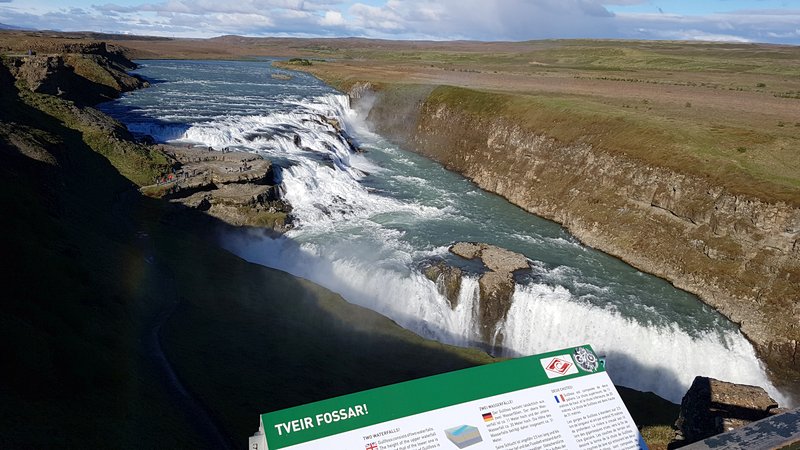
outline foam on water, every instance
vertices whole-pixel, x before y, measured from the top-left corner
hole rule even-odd
[[[670,287],[583,246],[561,231],[538,229],[552,225],[530,225],[530,216],[514,210],[413,154],[405,153],[365,130],[356,112],[349,108],[347,96],[333,94],[310,96],[297,92],[277,92],[271,97],[244,95],[244,88],[234,102],[236,112],[221,110],[214,103],[185,112],[168,101],[148,107],[162,112],[142,121],[143,109],[128,123],[133,131],[150,134],[160,140],[255,152],[282,164],[285,199],[292,204],[296,228],[276,240],[250,230],[223,236],[223,245],[243,258],[310,279],[342,295],[347,300],[379,312],[423,336],[458,345],[478,345],[477,323],[479,300],[477,274],[464,277],[457,307],[452,310],[433,282],[420,273],[420,264],[431,258],[454,258],[447,252],[448,242],[489,236],[505,239],[500,244],[530,256],[533,270],[518,283],[507,319],[497,330],[504,334],[503,351],[509,355],[525,355],[589,342],[607,358],[608,369],[616,382],[678,402],[696,374],[766,387],[774,399],[783,400],[783,396],[772,387],[751,346],[733,326],[725,325],[713,312],[678,295],[674,312],[660,293],[639,289],[639,284],[676,293]],[[370,151],[365,155],[355,154],[334,123],[343,131],[359,139]],[[165,122],[164,117],[181,113],[208,118],[179,124]],[[187,84],[181,89],[214,88],[215,82]],[[492,212],[473,209],[479,204],[492,204]],[[622,269],[629,278],[614,277]],[[163,97],[179,98],[181,91]]]
[[[705,332],[695,338],[675,326],[643,326],[637,322],[623,317],[612,309],[596,307],[576,301],[566,289],[542,284],[532,284],[525,286],[517,286],[513,302],[503,329],[509,354],[530,354],[550,349],[553,341],[569,346],[591,343],[597,352],[606,357],[608,370],[615,383],[645,391],[650,391],[678,403],[696,375],[703,375],[731,382],[764,386],[776,400],[787,401],[767,379],[751,345],[737,331]]]
[[[228,247],[250,260],[282,269],[317,282],[339,293],[350,301],[373,309],[392,318],[401,325],[430,338],[457,345],[476,344],[479,340],[476,323],[479,300],[476,277],[465,276],[457,307],[453,311],[434,284],[415,269],[415,256],[400,232],[380,226],[388,221],[423,221],[444,214],[443,210],[384,196],[373,195],[358,182],[362,179],[348,169],[350,160],[340,153],[348,151],[346,144],[331,137],[325,123],[298,121],[294,115],[274,115],[259,121],[303,123],[302,142],[314,140],[335,147],[340,163],[332,166],[302,160],[285,171],[286,198],[293,206],[299,227],[286,235],[293,240],[229,241]],[[608,358],[609,368],[619,384],[653,392],[678,403],[697,373],[732,381],[766,386],[774,396],[780,395],[768,382],[750,344],[737,332],[705,332],[692,336],[676,326],[642,322],[623,317],[613,304],[600,308],[574,297],[562,284],[581,277],[579,269],[563,265],[550,268],[534,264],[534,271],[542,280],[552,284],[533,283],[517,287],[508,319],[500,328],[505,336],[504,346],[509,355],[530,354],[549,350],[554,347],[591,343]],[[333,115],[345,125],[347,115],[342,116],[340,98],[332,98],[333,107],[323,98],[309,110]],[[590,295],[607,293],[610,288],[583,281],[575,283],[576,289]],[[586,249],[572,240],[547,237],[554,246]],[[429,182],[417,176],[396,174],[391,177],[420,186]],[[279,138],[277,146],[286,154],[296,154],[292,140]],[[237,134],[245,133],[240,120],[238,128],[226,123],[223,130]]]
[[[340,294],[351,302],[370,308],[393,319],[399,324],[430,338],[457,345],[474,345],[477,339],[474,317],[477,306],[477,279],[468,276],[464,278],[458,306],[453,311],[444,297],[439,294],[436,285],[417,271],[409,268],[414,259],[410,249],[396,241],[396,237],[377,226],[364,230],[350,229],[354,237],[348,242],[340,242],[335,245],[311,241],[301,245],[289,238],[265,239],[255,234],[240,234],[228,236],[225,243],[226,247],[249,261],[274,267],[314,281]],[[384,247],[370,248],[356,243],[367,235],[372,242],[380,241],[388,243]],[[331,233],[345,231],[329,229]]]

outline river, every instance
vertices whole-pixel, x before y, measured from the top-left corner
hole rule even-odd
[[[447,246],[457,241],[487,242],[526,255],[533,270],[518,277],[507,320],[498,326],[505,337],[502,348],[494,350],[502,356],[524,355],[588,343],[606,358],[608,371],[615,383],[656,394],[678,403],[697,374],[728,381],[763,386],[779,403],[787,400],[770,382],[752,346],[734,325],[693,296],[603,253],[582,245],[559,225],[527,213],[499,197],[480,190],[469,181],[434,162],[396,146],[368,130],[361,113],[350,108],[348,99],[312,76],[273,68],[269,62],[169,61],[142,61],[137,73],[151,80],[152,86],[103,105],[102,109],[126,124],[131,131],[166,143],[201,145],[257,153],[281,166],[285,199],[292,205],[295,227],[280,238],[245,230],[220,236],[222,246],[245,259],[307,278],[341,294],[347,301],[373,309],[422,336],[457,345],[488,347],[480,340],[475,318],[479,299],[476,273],[464,278],[457,308],[453,309],[431,281],[423,276],[419,266],[432,259],[443,259],[470,269],[470,265],[449,254]],[[319,120],[320,116],[335,119],[365,152],[355,154],[329,121]]]

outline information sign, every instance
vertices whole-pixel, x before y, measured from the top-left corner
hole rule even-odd
[[[259,432],[250,438],[250,450],[339,450],[430,450],[435,449],[506,450],[611,448],[616,449],[647,449],[630,415],[605,370],[604,364],[588,344],[578,347],[471,368],[360,392],[262,415]]]

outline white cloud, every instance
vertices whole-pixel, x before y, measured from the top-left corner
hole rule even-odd
[[[346,22],[341,12],[337,11],[326,11],[324,16],[320,19],[318,23],[322,26],[331,27],[338,27],[345,26]]]
[[[432,37],[440,39],[456,38],[493,40],[500,39],[513,40],[558,37],[591,37],[590,33],[600,31],[610,31],[614,15],[596,0],[541,0],[534,2],[526,0],[443,0],[434,2],[430,0],[410,0],[406,1],[390,0],[380,7],[357,3],[350,7],[349,12],[353,19],[349,26],[367,33],[371,31],[385,37]]]
[[[8,0],[0,0],[0,22],[29,27],[67,30],[129,31],[135,33],[186,36],[212,36],[224,34],[322,36],[356,36],[405,39],[525,40],[555,38],[598,38],[691,39],[776,42],[800,44],[800,9],[783,9],[741,10],[705,15],[612,13],[607,7],[649,3],[650,0],[386,0],[380,2],[360,0],[142,0],[138,5],[126,6],[110,3],[79,9],[53,7],[48,10],[7,6]]]
[[[656,30],[640,29],[639,31],[647,35],[661,39],[678,40],[690,40],[716,42],[739,42],[743,43],[752,42],[751,40],[740,36],[726,34],[712,33],[696,29],[682,30]]]
[[[681,39],[740,42],[772,42],[794,44],[800,44],[800,36],[795,33],[800,19],[800,11],[787,10],[784,14],[774,14],[775,11],[762,11],[752,14],[743,14],[739,11],[728,13],[719,13],[703,16],[694,16],[670,14],[621,14],[617,16],[621,36],[648,39]]]
[[[733,15],[765,16],[800,16],[800,9],[744,9],[732,11],[726,14]]]
[[[408,20],[404,19],[398,12],[395,6],[389,2],[386,6],[378,7],[358,3],[350,7],[349,13],[355,18],[353,25],[357,28],[366,29],[376,29],[381,32],[394,31],[403,31],[407,29],[407,24]]]
[[[651,2],[648,0],[605,0],[600,3],[606,6],[614,5],[615,6],[625,6],[645,4]]]
[[[772,32],[768,32],[767,35],[773,38],[778,39],[789,39],[793,38],[796,39],[800,38],[800,28],[796,29],[797,30],[786,32],[780,33]]]

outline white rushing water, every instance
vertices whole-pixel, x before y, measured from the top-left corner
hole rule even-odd
[[[433,282],[420,273],[419,265],[434,258],[458,262],[446,249],[454,241],[486,241],[527,255],[532,265],[532,272],[519,278],[507,320],[499,326],[505,337],[501,352],[511,357],[588,343],[607,358],[609,373],[618,384],[658,394],[678,403],[696,375],[765,387],[778,402],[787,399],[771,385],[752,347],[735,327],[693,297],[601,253],[582,246],[557,225],[532,216],[421,157],[399,149],[366,130],[358,114],[350,108],[347,97],[328,92],[307,78],[298,80],[316,88],[312,95],[287,94],[276,87],[268,99],[253,96],[244,74],[241,95],[228,99],[240,109],[193,106],[197,111],[187,111],[163,99],[189,90],[188,84],[165,87],[158,104],[141,92],[126,96],[123,105],[138,105],[136,117],[126,121],[132,130],[153,135],[158,140],[256,152],[282,166],[285,199],[292,205],[295,228],[276,240],[253,230],[222,236],[224,246],[245,259],[307,278],[341,294],[348,301],[373,309],[425,337],[457,345],[480,345],[476,320],[479,301],[477,275],[465,275],[457,308],[452,310]],[[330,119],[337,121],[347,134],[355,136],[367,153],[354,153]],[[181,114],[187,116],[176,122],[173,117]]]

